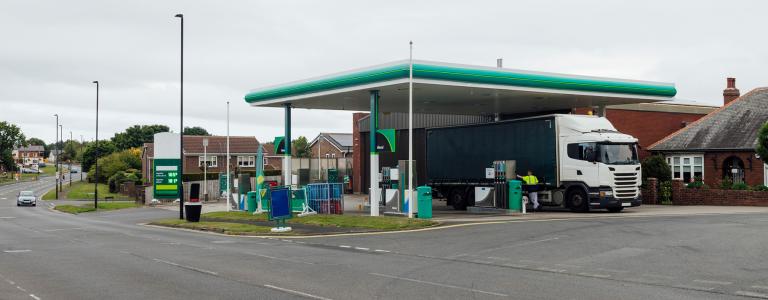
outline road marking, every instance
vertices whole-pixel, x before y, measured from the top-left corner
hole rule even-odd
[[[611,277],[610,275],[600,274],[590,273],[583,272],[577,274],[580,275],[590,277],[603,278],[607,278]]]
[[[351,246],[345,245],[339,245],[339,247],[344,248],[351,248]]]
[[[759,289],[768,290],[768,286],[754,285],[750,287],[753,287],[751,288]]]
[[[379,249],[376,249],[373,251],[377,252],[386,253],[390,253],[391,251]]]
[[[218,244],[229,244],[236,243],[236,241],[224,240],[219,240],[215,241],[211,241],[211,243]]]
[[[309,298],[315,299],[326,300],[332,300],[329,298],[327,298],[315,295],[302,292],[285,288],[279,287],[273,285],[265,284],[264,287],[284,292]]]
[[[703,280],[695,279],[694,282],[709,284],[724,285],[729,285],[733,283],[734,282],[721,281],[707,280]]]
[[[307,264],[314,265],[314,263],[310,262],[295,260],[284,258],[275,257],[261,254],[255,253],[247,253],[247,254],[261,257],[276,260],[289,262]]]
[[[28,295],[32,298],[36,300],[40,300],[42,299],[38,297],[33,294]]]
[[[688,285],[674,285],[674,287],[686,289],[698,290],[703,291],[710,291],[714,290],[714,287],[704,287]]]
[[[370,249],[371,248],[358,247],[354,247],[354,249],[359,250],[365,251],[369,251]]]
[[[52,229],[42,230],[45,232],[55,232],[59,231],[76,230],[85,230],[85,228],[80,227],[76,227],[74,228],[66,228]]]
[[[27,290],[19,286],[16,286],[16,288],[24,292],[27,292]]]
[[[563,264],[559,263],[554,265],[556,265],[556,266],[572,268],[582,268],[583,266],[567,264]]]
[[[1,198],[0,199],[5,200],[7,200],[7,198],[5,197]]]
[[[514,268],[527,268],[528,266],[529,265],[519,264],[510,263],[506,263],[502,265]]]
[[[23,250],[6,250],[2,252],[9,253],[24,253],[32,251],[30,250],[27,249]]]
[[[747,291],[736,291],[735,294],[742,296],[755,297],[759,298],[763,298],[768,299],[768,294],[759,293],[755,292]]]
[[[480,293],[497,296],[504,297],[509,297],[509,295],[481,290],[463,287],[445,284],[433,282],[425,281],[414,279],[383,274],[377,273],[368,273],[371,275],[400,280],[414,282],[424,284],[437,286],[456,289],[461,290],[472,292]]]
[[[559,269],[544,267],[538,267],[537,270],[551,272],[560,273],[564,273],[568,271],[565,269]]]
[[[181,268],[182,268],[207,274],[211,275],[218,276],[218,273],[211,271],[194,267],[175,263],[173,262],[161,259],[153,259],[154,261],[163,263]]]

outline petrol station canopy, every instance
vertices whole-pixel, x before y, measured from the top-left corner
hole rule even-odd
[[[668,83],[562,74],[417,60],[413,60],[414,112],[461,114],[526,113],[544,111],[566,110],[578,107],[642,103],[672,100],[676,93],[674,84]],[[370,91],[378,89],[380,96],[379,112],[408,112],[408,102],[409,60],[403,60],[279,85],[251,90],[244,99],[253,106],[268,107],[282,107],[288,104],[293,108],[359,111],[370,111]]]

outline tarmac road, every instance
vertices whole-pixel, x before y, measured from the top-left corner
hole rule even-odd
[[[20,189],[34,189],[39,195],[54,184],[44,181],[0,187],[0,299],[377,299],[717,299],[768,298],[768,239],[766,214],[736,214],[559,220],[548,220],[477,225],[407,233],[295,239],[273,239],[232,237],[136,225],[149,220],[178,216],[173,211],[146,208],[78,215],[70,215],[52,211],[41,201],[38,207],[15,207],[15,193]]]

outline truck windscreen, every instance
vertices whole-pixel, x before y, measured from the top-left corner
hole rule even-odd
[[[637,164],[639,163],[636,146],[635,144],[599,144],[599,161],[606,164],[615,165],[626,165]]]

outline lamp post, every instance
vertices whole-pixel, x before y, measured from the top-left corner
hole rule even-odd
[[[180,138],[179,142],[180,146],[180,156],[179,175],[181,179],[179,185],[179,190],[180,204],[179,211],[180,213],[179,218],[184,220],[184,202],[183,179],[183,167],[184,163],[183,158],[183,142],[184,138],[183,115],[183,58],[184,50],[183,52],[184,41],[183,43],[184,35],[184,21],[183,14],[176,14],[175,17],[180,19]]]
[[[83,158],[83,154],[84,156],[83,150],[83,146],[84,144],[83,139],[83,135],[80,135],[81,139],[80,149],[81,153],[80,164],[80,180],[82,183],[83,177],[83,162],[82,164]]]
[[[61,172],[62,171],[60,175],[62,179],[58,181],[58,188],[60,192],[63,192],[63,187],[62,189],[64,174],[63,169],[63,165],[60,158],[62,156],[63,148],[63,125],[59,123],[59,128],[60,132],[59,137],[59,141],[56,142],[61,144],[61,145],[59,153],[59,157],[57,157],[57,161],[59,164]]]
[[[53,114],[56,118],[56,134],[54,142],[54,151],[55,155],[54,156],[56,160],[55,160],[54,164],[56,172],[56,180],[54,188],[55,192],[55,197],[58,201],[58,187],[57,189],[59,178],[59,173],[58,162],[60,158],[60,156],[58,152],[58,139],[59,129],[58,131],[59,126],[58,121],[59,123],[59,118],[58,114]]]
[[[99,117],[98,119],[99,107],[99,81],[93,81],[92,83],[96,84],[96,116],[95,139],[94,152],[95,170],[95,174],[93,179],[94,181],[94,209],[97,210],[98,206],[98,179],[99,175],[98,160],[99,156],[98,139]]]
[[[72,163],[72,159],[70,156],[69,161],[69,185],[71,188],[72,184]],[[72,131],[70,131],[70,136],[69,143],[71,149],[72,147]]]
[[[226,203],[227,207],[227,211],[231,210],[230,200],[231,196],[230,181],[231,181],[230,170],[230,142],[229,119],[229,101],[227,101],[227,153],[226,168],[227,166],[226,173],[227,173],[226,178],[227,182],[226,183],[226,190],[227,188],[226,195],[227,199]]]

